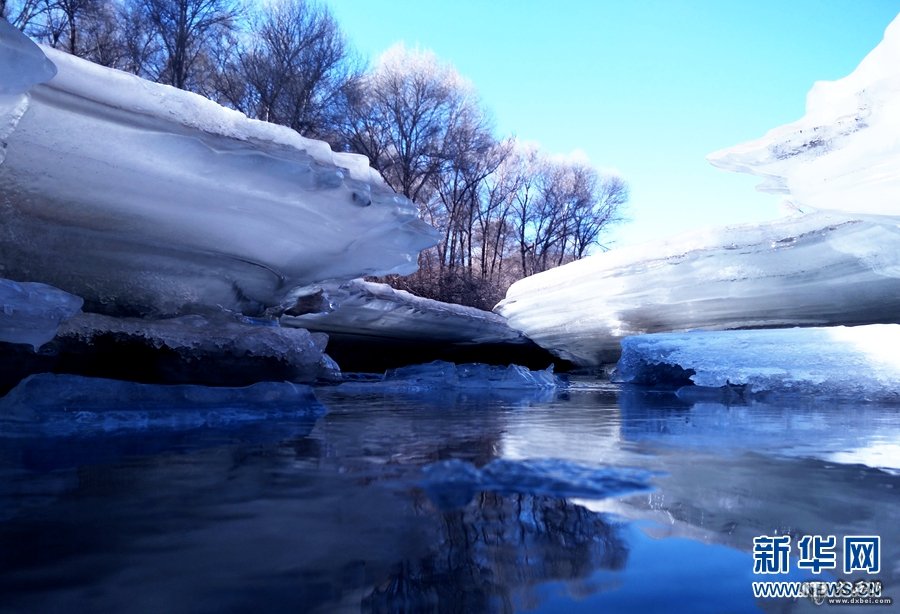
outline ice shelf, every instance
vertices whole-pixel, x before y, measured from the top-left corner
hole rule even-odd
[[[619,340],[630,335],[671,331],[897,322],[900,317],[900,228],[899,224],[823,212],[781,219],[764,224],[698,231],[653,244],[628,247],[600,254],[521,280],[512,286],[496,310],[538,344],[577,364],[592,365],[615,362],[619,354]]]
[[[446,303],[417,296],[405,291],[397,290],[386,284],[369,282],[358,279],[341,284],[324,284],[306,289],[297,306],[281,318],[283,324],[324,332],[412,340],[426,339],[454,343],[526,343],[527,339],[519,332],[510,328],[503,317],[493,313],[470,307]]]
[[[38,48],[12,27],[0,28],[0,140],[6,147],[0,158],[0,261],[10,279],[46,282],[85,298],[86,309],[116,315],[167,316],[220,307],[254,315],[290,299],[293,289],[324,280],[415,271],[418,251],[436,242],[436,233],[417,217],[416,205],[393,192],[362,156],[332,152],[326,143],[308,139],[287,128],[251,119],[194,94],[99,66],[46,47]]]
[[[165,383],[195,383],[215,385],[245,385],[260,381],[314,382],[339,376],[339,368],[325,352],[328,336],[299,329],[229,319],[224,316],[210,317],[191,315],[153,321],[134,318],[115,318],[98,314],[79,314],[62,325],[53,344],[58,370],[96,376]]]
[[[740,396],[764,394],[801,394],[853,399],[859,401],[900,402],[900,325],[847,326],[713,332],[665,333],[628,337],[622,341],[622,355],[617,365],[615,378],[626,383],[675,386],[692,384],[703,389],[730,389]],[[696,399],[699,392],[687,389],[686,393]]]

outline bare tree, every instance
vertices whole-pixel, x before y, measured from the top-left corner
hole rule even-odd
[[[343,98],[346,86],[361,73],[352,60],[347,43],[337,23],[327,7],[309,0],[281,0],[253,20],[247,48],[236,47],[220,74],[217,86],[218,96],[225,102],[252,117],[288,126],[306,135],[333,140],[337,127],[339,114],[344,110]]]
[[[39,15],[43,7],[40,0],[0,0],[0,18],[6,19],[11,25],[21,30],[25,30],[36,16]]]
[[[138,3],[138,12],[156,44],[147,46],[148,56],[143,62],[142,71],[150,78],[182,89],[201,90],[205,88],[204,81],[211,77],[214,64],[211,57],[217,55],[220,47],[229,42],[229,36],[234,32],[240,12],[233,0],[132,0]]]
[[[366,155],[396,191],[420,203],[429,200],[436,176],[448,165],[458,131],[479,112],[471,87],[450,65],[439,62],[432,52],[407,49],[399,43],[383,54],[375,69],[358,81],[350,98],[350,106],[344,133],[349,148]]]

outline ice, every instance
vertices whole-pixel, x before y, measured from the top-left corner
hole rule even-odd
[[[7,150],[0,166],[0,257],[7,278],[50,283],[84,298],[88,309],[116,315],[164,316],[224,308],[255,315],[276,307],[297,288],[325,280],[415,271],[418,251],[436,242],[436,233],[417,217],[416,205],[392,192],[362,156],[332,152],[327,144],[302,137],[287,128],[252,120],[199,96],[90,63],[48,48],[41,48],[59,72],[50,82],[29,88],[26,95],[0,101]],[[25,38],[7,28],[0,32],[0,66],[12,59]],[[35,69],[32,82],[48,76]]]
[[[325,352],[327,336],[302,330],[217,317],[191,315],[153,321],[134,318],[119,318],[89,313],[75,317],[61,327],[53,348],[58,357],[57,370],[106,377],[165,383],[199,383],[217,385],[244,385],[264,380],[277,381],[312,382],[336,377],[340,370]]]
[[[780,395],[800,394],[878,402],[900,402],[900,324],[849,327],[826,327],[714,332],[663,333],[629,337],[622,340],[622,356],[617,365],[616,378],[625,383],[657,385],[693,385],[704,388],[736,388],[735,394],[743,397],[761,393]]]
[[[900,109],[900,17],[888,26],[883,40],[850,75],[837,81],[816,83],[807,96],[807,114],[798,121],[772,130],[760,139],[711,154],[708,159],[713,165],[730,170],[751,173],[764,178],[759,190],[785,194],[800,207],[852,212],[856,214],[900,215]]]
[[[47,59],[38,46],[18,31],[4,19],[0,18],[0,97],[24,93],[35,84],[50,80],[56,73],[56,69],[53,63]]]
[[[436,504],[443,509],[452,509],[464,506],[479,492],[496,492],[502,494],[518,494],[545,495],[563,498],[577,497],[587,499],[600,499],[650,489],[651,472],[630,468],[585,466],[561,459],[494,460],[479,469],[471,463],[456,459],[451,459],[426,465],[423,469],[425,490]]]
[[[495,311],[507,317],[510,325],[560,356],[583,366],[615,362],[619,354],[619,341],[628,335],[697,329],[718,330],[757,327],[812,326],[898,322],[900,311],[900,226],[894,222],[821,212],[766,223],[697,231],[660,242],[612,250],[522,280],[513,285]]]
[[[31,345],[35,351],[54,337],[60,324],[80,311],[83,302],[81,298],[45,284],[37,283],[19,283],[5,279],[0,279],[0,342]]]
[[[554,374],[552,366],[545,370],[533,371],[519,365],[498,366],[478,363],[459,364],[443,361],[434,361],[430,363],[407,366],[386,371],[382,378],[372,381],[349,382],[341,386],[349,389],[371,387],[380,390],[426,391],[453,390],[487,391],[492,390],[545,390],[554,391],[565,386],[564,382]]]
[[[317,400],[310,387],[283,382],[262,382],[243,388],[221,388],[187,385],[165,386],[68,375],[40,374],[27,378],[0,400],[0,433],[3,437],[40,435],[47,437],[93,436],[100,434],[114,434],[129,431],[180,430],[237,426],[243,423],[290,417],[315,418],[325,414],[325,409]]]
[[[503,317],[491,312],[419,297],[383,284],[355,280],[342,284],[319,284],[305,288],[280,320],[284,326],[296,326],[329,334],[329,350],[344,369],[375,372],[413,363],[446,360],[456,362],[490,362],[503,365],[513,361],[532,367],[543,368],[554,359],[519,332],[510,328]]]
[[[386,284],[374,283],[361,280],[354,280],[341,284],[321,285],[306,289],[300,301],[300,307],[282,317],[282,323],[323,332],[381,337],[393,339],[441,341],[451,343],[483,344],[488,343],[527,343],[526,339],[521,333],[510,328],[503,317],[493,313],[470,307],[446,303],[417,296],[405,291],[394,289]],[[318,299],[310,304],[309,297]]]

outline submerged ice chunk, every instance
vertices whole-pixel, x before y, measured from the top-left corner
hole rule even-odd
[[[431,463],[423,468],[425,490],[439,507],[449,509],[465,506],[477,492],[487,491],[508,494],[544,495],[564,498],[600,499],[649,489],[653,473],[642,470],[618,467],[597,467],[587,466],[560,459],[494,460],[480,469],[468,462],[456,459]]]
[[[801,207],[852,212],[858,214],[900,215],[900,109],[900,17],[888,26],[883,40],[850,75],[837,81],[816,83],[808,95],[806,115],[798,121],[772,130],[760,139],[711,154],[708,159],[714,166],[729,170],[750,173],[764,178],[758,190],[786,194]]]
[[[850,327],[806,328],[714,332],[664,333],[629,337],[622,340],[622,356],[618,363],[616,377],[621,382],[639,384],[695,385],[706,388],[737,387],[748,393],[809,394],[869,401],[899,402],[900,396],[900,324]]]
[[[44,281],[83,297],[90,310],[111,314],[162,317],[222,307],[254,315],[278,305],[300,287],[325,280],[415,271],[418,251],[437,242],[435,231],[419,219],[415,204],[393,192],[362,156],[332,152],[326,143],[305,138],[288,128],[253,120],[197,95],[86,62],[55,50],[42,48],[59,72],[51,81],[29,88],[26,107],[20,99],[0,104],[6,128],[6,153],[0,164],[0,256],[6,277]],[[9,61],[21,34],[0,30],[0,63]],[[370,206],[359,207],[359,194],[365,194]]]
[[[340,396],[364,394],[372,394],[420,399],[423,406],[448,407],[460,404],[464,406],[479,406],[479,399],[490,398],[494,400],[502,400],[510,406],[525,406],[552,401],[566,384],[563,379],[553,373],[553,367],[540,371],[533,371],[519,365],[497,366],[477,363],[459,364],[442,361],[436,361],[429,363],[387,370],[383,376],[368,374],[344,374],[344,382],[335,388],[334,392]]]
[[[126,431],[165,430],[182,430],[203,427],[219,427],[286,417],[317,418],[326,412],[308,386],[287,383],[261,382],[245,388],[222,388],[186,385],[166,386],[66,375],[40,374],[29,377],[0,400],[0,435],[36,435],[62,437]]]
[[[495,389],[499,390],[536,389],[553,390],[563,385],[559,377],[554,374],[552,367],[542,371],[533,371],[518,365],[510,365],[506,367],[475,363],[457,365],[449,362],[435,361],[427,364],[404,367],[387,371],[384,376],[383,382],[390,385],[398,385],[421,389],[440,389],[444,388],[463,389]]]
[[[80,311],[83,302],[81,298],[42,283],[19,283],[5,279],[0,279],[0,342],[31,345],[36,350],[54,337],[61,323],[67,320]]]
[[[720,330],[736,328],[884,323],[900,322],[900,225],[896,222],[849,217],[837,214],[817,213],[765,223],[693,232],[651,245],[634,246],[603,253],[515,282],[496,310],[538,344],[569,360],[584,365],[611,363],[619,357],[619,340],[628,335],[696,329]]]

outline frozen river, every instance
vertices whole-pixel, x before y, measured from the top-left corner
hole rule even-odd
[[[315,394],[327,412],[281,413],[262,421],[242,420],[197,428],[119,429],[101,436],[77,430],[58,436],[34,436],[6,422],[0,446],[0,612],[166,612],[509,611],[774,612],[815,611],[812,600],[754,599],[752,582],[850,578],[881,581],[885,596],[900,597],[900,407],[799,400],[790,404],[727,405],[682,402],[673,395],[574,379],[568,390],[487,395],[383,393],[373,389],[317,388]],[[879,536],[879,570],[843,573],[845,536]],[[835,566],[816,575],[800,567],[802,536],[836,536]],[[753,574],[761,559],[753,538],[791,538],[789,568],[777,574]]]

